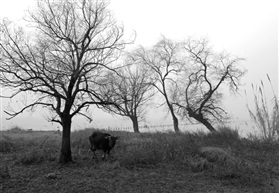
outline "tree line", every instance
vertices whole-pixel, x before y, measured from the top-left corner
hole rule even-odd
[[[24,106],[19,110],[5,110],[10,119],[29,109],[33,110],[37,107],[42,107],[50,112],[49,121],[56,122],[62,126],[62,140],[60,157],[59,161],[63,163],[72,161],[71,148],[71,126],[73,117],[79,115],[86,117],[90,122],[93,118],[88,115],[88,108],[93,105],[110,113],[116,114],[130,118],[135,132],[139,132],[139,122],[145,115],[147,106],[152,105],[154,96],[161,96],[164,105],[172,116],[174,131],[179,133],[179,125],[178,118],[194,120],[203,124],[211,131],[215,131],[211,121],[222,121],[228,117],[221,105],[222,97],[221,86],[228,86],[232,92],[237,92],[239,88],[241,79],[246,72],[239,64],[244,60],[224,52],[215,52],[206,39],[188,39],[184,41],[174,41],[163,36],[151,49],[140,46],[132,50],[125,49],[129,44],[133,44],[135,38],[128,40],[124,38],[124,26],[118,24],[110,11],[106,1],[73,0],[52,1],[48,0],[38,1],[36,11],[29,11],[26,20],[29,24],[28,29],[17,26],[7,19],[2,20],[0,24],[0,86],[11,89],[11,95],[2,97],[12,98],[24,93],[36,96],[34,100]]]

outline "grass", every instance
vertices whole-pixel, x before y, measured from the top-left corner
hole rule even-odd
[[[259,140],[255,138],[244,139],[239,136],[237,131],[229,128],[220,128],[216,133],[201,133],[133,133],[117,131],[109,131],[109,133],[120,138],[107,161],[100,161],[92,160],[92,153],[89,149],[88,137],[92,134],[93,129],[88,129],[72,132],[71,138],[73,157],[76,163],[65,165],[59,165],[58,160],[61,137],[58,133],[37,131],[21,132],[2,131],[0,141],[0,167],[9,174],[9,178],[0,178],[4,192],[47,192],[51,191],[50,186],[57,192],[85,192],[89,191],[102,192],[216,192],[276,192],[276,188],[279,188],[279,162],[278,141]],[[102,152],[96,152],[100,158]]]
[[[268,75],[267,76],[268,80],[270,84],[273,94],[272,104],[267,103],[267,98],[265,94],[265,87],[263,81],[261,81],[261,85],[255,87],[252,83],[252,87],[254,94],[254,99],[255,111],[251,110],[247,104],[247,106],[251,119],[253,120],[260,132],[260,138],[264,139],[265,140],[278,140],[279,138],[279,101],[277,96],[274,91],[271,81]],[[270,110],[269,108],[271,105],[272,109]]]

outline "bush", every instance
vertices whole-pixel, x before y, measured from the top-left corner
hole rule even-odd
[[[20,127],[16,125],[14,126],[12,126],[8,131],[8,132],[17,133],[21,133],[26,131]]]
[[[202,145],[217,146],[221,146],[223,147],[232,146],[240,142],[240,137],[238,132],[236,129],[232,129],[228,127],[219,127],[217,131],[206,134],[205,135],[203,138],[204,144]]]

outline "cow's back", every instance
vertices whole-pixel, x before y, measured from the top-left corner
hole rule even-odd
[[[99,131],[95,131],[89,138],[89,140],[91,144],[91,146],[93,146],[98,149],[105,148],[102,146],[104,146],[107,140],[106,139],[107,136],[111,136],[109,134],[103,133]]]

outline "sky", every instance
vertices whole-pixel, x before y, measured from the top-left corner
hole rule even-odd
[[[262,79],[265,84],[268,101],[271,101],[272,95],[271,89],[266,77],[266,73],[270,76],[275,92],[278,94],[278,4],[276,0],[178,0],[117,0],[112,0],[109,6],[117,21],[124,25],[127,37],[135,31],[137,35],[135,45],[152,46],[163,36],[177,41],[184,40],[191,36],[198,38],[207,37],[215,50],[220,51],[225,50],[233,55],[246,59],[243,63],[248,72],[242,80],[243,85],[239,94],[235,95],[230,93],[226,93],[223,103],[225,108],[232,116],[233,121],[243,122],[251,120],[250,119],[246,104],[253,108],[253,93],[250,84],[259,85]],[[60,127],[56,124],[47,123],[41,113],[32,113],[28,112],[10,121],[5,120],[5,114],[2,112],[8,102],[13,102],[6,99],[1,99],[1,123],[0,127],[6,129],[15,125],[20,125],[25,128],[40,129],[55,129]],[[81,129],[88,126],[104,127],[127,126],[131,126],[130,121],[119,117],[106,114],[97,109],[93,109],[91,113],[94,121],[90,124],[81,119],[75,119],[73,129]],[[0,0],[0,18],[6,17],[16,22],[20,23],[26,9],[30,8],[36,4],[36,0]],[[162,109],[151,110],[146,116],[146,123],[150,125],[167,124],[171,124],[170,116]],[[243,92],[247,91],[247,97]]]

